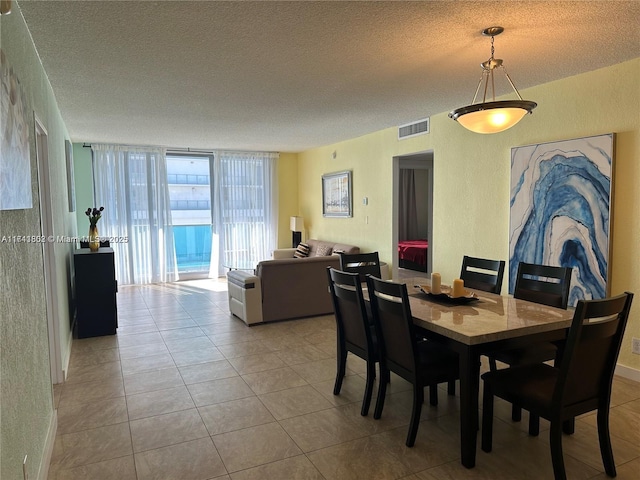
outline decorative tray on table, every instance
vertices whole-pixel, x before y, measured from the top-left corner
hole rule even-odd
[[[455,297],[451,296],[451,287],[445,285],[441,286],[441,294],[432,294],[430,285],[415,285],[415,287],[419,289],[419,291],[434,299],[454,304],[465,304],[479,300],[479,297],[473,292],[466,290],[464,296]]]

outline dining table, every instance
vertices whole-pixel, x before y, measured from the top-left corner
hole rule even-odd
[[[505,348],[515,348],[533,345],[540,342],[561,340],[565,338],[573,316],[573,311],[552,307],[514,298],[508,295],[501,295],[466,289],[464,297],[452,298],[444,294],[435,295],[430,293],[428,288],[419,288],[425,283],[424,278],[406,282],[414,324],[426,339],[446,344],[459,354],[460,414],[461,463],[468,468],[475,467],[479,416],[480,356]]]

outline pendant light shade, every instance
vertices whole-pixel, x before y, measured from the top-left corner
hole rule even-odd
[[[508,129],[520,121],[526,114],[531,112],[537,105],[535,102],[527,101],[498,101],[481,103],[459,108],[450,113],[450,117],[457,121],[467,129],[476,133],[497,133]]]
[[[501,132],[510,128],[519,122],[526,114],[531,112],[538,105],[534,102],[523,100],[504,67],[502,59],[495,59],[493,42],[495,36],[503,32],[503,27],[490,27],[481,32],[486,36],[491,36],[491,57],[481,64],[483,72],[471,105],[458,108],[449,113],[449,117],[453,119],[472,132],[486,134]],[[494,70],[501,69],[517,96],[518,100],[495,101]],[[477,95],[484,83],[484,92],[482,102],[476,103]],[[491,84],[492,101],[487,102],[486,97]]]

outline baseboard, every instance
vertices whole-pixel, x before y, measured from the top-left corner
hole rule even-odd
[[[72,344],[73,340],[73,328],[69,333],[67,343],[66,353],[64,359],[63,357],[62,361],[63,383],[66,382],[69,365],[70,361]]]
[[[40,480],[47,480],[51,461],[53,453],[57,429],[57,409],[54,408],[46,439],[40,465],[39,464],[37,479]]]
[[[640,370],[639,370],[619,364],[616,364],[615,374],[628,379],[640,382]]]

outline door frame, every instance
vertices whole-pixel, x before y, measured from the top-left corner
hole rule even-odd
[[[166,157],[189,159],[190,158],[207,159],[209,163],[209,168],[210,182],[209,187],[210,209],[210,221],[209,225],[212,232],[212,247],[211,258],[209,267],[206,271],[192,272],[186,272],[178,273],[179,281],[197,280],[202,279],[211,278],[211,265],[215,263],[216,266],[219,262],[216,259],[220,256],[215,247],[219,244],[214,241],[215,235],[213,231],[214,215],[214,164],[215,156],[214,152],[206,151],[201,151],[195,150],[187,152],[172,150],[166,151]],[[176,269],[178,267],[176,258]]]
[[[392,197],[393,201],[392,218],[392,257],[393,267],[392,278],[398,278],[398,269],[399,259],[398,255],[399,227],[399,216],[400,174],[400,169],[421,169],[428,170],[427,192],[428,206],[428,232],[427,239],[428,243],[427,256],[427,274],[430,274],[432,270],[433,250],[433,220],[434,160],[433,149],[409,154],[394,156],[392,162]]]
[[[47,241],[41,242],[43,257],[43,268],[45,288],[47,324],[48,328],[51,380],[54,385],[65,381],[62,363],[60,329],[60,322],[58,314],[57,286],[55,262],[55,245],[53,239],[53,214],[51,196],[51,186],[49,172],[48,137],[47,130],[39,118],[34,113],[36,153],[36,158],[38,177],[41,234]]]

